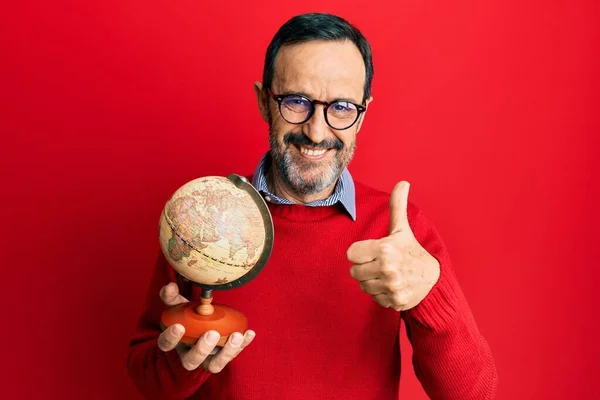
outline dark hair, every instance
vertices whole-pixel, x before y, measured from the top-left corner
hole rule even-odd
[[[363,101],[371,95],[371,84],[374,71],[373,66],[371,48],[369,43],[359,30],[342,18],[334,15],[322,13],[309,13],[295,16],[282,25],[273,38],[267,49],[263,74],[263,90],[270,89],[273,81],[275,60],[279,51],[283,46],[317,40],[332,41],[339,41],[348,40],[355,44],[361,53],[366,69]]]

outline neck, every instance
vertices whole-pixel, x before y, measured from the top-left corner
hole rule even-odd
[[[267,175],[267,181],[270,191],[277,196],[285,199],[297,204],[305,204],[325,199],[332,195],[335,187],[335,182],[324,190],[317,193],[305,194],[300,194],[295,192],[286,185],[284,184],[278,171],[275,171],[275,168],[271,168]]]

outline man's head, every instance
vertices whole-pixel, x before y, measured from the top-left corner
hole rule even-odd
[[[361,126],[366,108],[371,100],[370,90],[373,71],[370,45],[359,31],[341,18],[326,14],[306,14],[292,18],[278,30],[267,50],[262,84],[257,83],[255,88],[262,116],[269,124],[274,177],[289,191],[300,197],[314,197],[331,189],[354,155],[355,137]]]

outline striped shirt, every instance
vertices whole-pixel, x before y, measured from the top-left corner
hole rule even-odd
[[[352,176],[346,167],[342,173],[340,178],[336,184],[334,191],[328,198],[304,204],[306,206],[318,207],[319,206],[330,206],[339,203],[352,219],[356,220],[355,188]],[[255,170],[252,183],[255,188],[264,196],[266,200],[275,204],[295,204],[286,199],[277,196],[270,192],[266,179],[267,173],[272,163],[272,158],[270,152],[267,152],[262,158]]]

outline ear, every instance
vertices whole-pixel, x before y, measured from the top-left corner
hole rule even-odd
[[[356,133],[357,135],[360,130],[365,117],[367,110],[368,112],[368,107],[371,102],[372,102],[373,98],[372,96],[367,99],[366,98],[365,105],[366,109],[361,115],[357,124],[357,127]]]
[[[262,119],[266,122],[269,123],[268,99],[266,95],[263,90],[262,83],[258,81],[254,83],[254,89]]]

